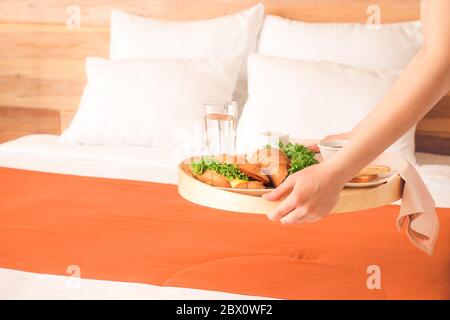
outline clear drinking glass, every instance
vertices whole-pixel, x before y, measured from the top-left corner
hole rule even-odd
[[[204,103],[205,117],[204,115],[205,123],[205,137],[207,148],[207,152],[211,155],[221,155],[226,154],[230,155],[235,154],[236,144],[236,125],[238,110],[238,106],[236,102],[231,102],[216,101]]]

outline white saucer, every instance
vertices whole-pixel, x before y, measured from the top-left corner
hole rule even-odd
[[[346,187],[355,188],[364,188],[376,186],[383,184],[391,180],[395,174],[396,173],[395,171],[391,173],[390,172],[388,176],[384,175],[377,177],[378,178],[374,180],[369,182],[359,183],[354,183],[350,182],[345,185]]]

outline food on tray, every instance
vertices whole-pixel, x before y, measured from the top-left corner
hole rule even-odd
[[[217,187],[229,188],[231,187],[230,183],[226,178],[226,177],[212,170],[207,170],[202,173],[203,174],[195,175],[195,177],[201,181]]]
[[[238,164],[237,167],[245,174],[251,178],[264,184],[268,185],[270,182],[270,180],[268,176],[262,172],[262,169],[260,164],[254,164],[247,162],[246,162],[242,164]]]
[[[269,179],[273,186],[277,187],[285,180],[288,175],[289,165],[290,167],[289,158],[281,150],[273,148],[267,148],[258,150],[249,157],[248,161],[253,164],[257,164],[261,167],[261,172],[266,175]]]
[[[268,147],[255,151],[254,153],[248,156],[249,163],[255,163],[260,164],[262,168],[270,166],[277,164],[285,165],[289,166],[289,159],[285,153],[278,149],[272,148],[268,146]]]
[[[232,163],[220,162],[213,158],[209,159],[202,158],[198,161],[191,164],[191,169],[190,171],[195,178],[212,186],[226,188],[236,188],[247,189],[251,188],[256,189],[261,189],[265,188],[263,183],[258,181],[250,181],[249,176],[240,171],[236,164]]]
[[[315,158],[315,154],[306,147],[301,145],[292,143],[284,144],[280,143],[279,148],[272,148],[269,146],[263,149],[258,150],[248,158],[250,163],[259,163],[261,167],[261,171],[268,176],[273,186],[277,187],[285,180],[287,176],[303,169],[307,167],[319,163]]]
[[[371,182],[375,180],[381,175],[389,174],[391,172],[391,168],[387,166],[381,165],[369,165],[361,170],[351,181],[350,179],[350,183],[366,183]]]
[[[269,167],[265,169],[270,180],[275,187],[277,187],[282,184],[289,174],[288,171],[288,166],[286,165],[280,165],[276,166],[269,166]]]
[[[387,174],[391,172],[391,168],[387,166],[379,165],[369,165],[360,171],[356,176],[363,176],[374,175]]]
[[[234,186],[232,183],[232,188],[243,189],[265,189],[265,187],[263,183],[259,181],[248,181],[244,182],[244,181],[237,182],[239,183],[234,182]]]
[[[314,153],[307,148],[301,145],[289,143],[285,145],[280,143],[279,149],[269,147],[258,150],[249,156],[241,155],[221,155],[199,159],[189,164],[183,164],[182,167],[185,171],[197,179],[212,186],[226,188],[249,189],[263,189],[267,187],[277,187],[291,174],[303,169],[318,162],[314,157]]]
[[[246,159],[246,155],[230,155],[225,154],[216,156],[212,158],[220,163],[227,163],[236,165],[238,169],[250,178],[254,180],[262,182],[265,184],[269,184],[270,182],[269,178],[263,173],[262,173],[260,164],[255,164],[249,163]]]
[[[349,182],[352,183],[366,183],[370,182],[374,180],[379,176],[376,175],[361,175],[354,178]]]
[[[280,142],[280,149],[286,154],[290,161],[289,174],[292,174],[303,169],[307,167],[318,163],[317,159],[315,158],[315,154],[308,148],[302,145],[298,144],[289,143],[284,145]]]

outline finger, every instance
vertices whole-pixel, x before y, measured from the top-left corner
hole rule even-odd
[[[295,184],[295,180],[293,179],[287,178],[282,184],[275,189],[269,193],[262,195],[263,199],[270,201],[275,201],[279,200],[288,193],[292,190]]]
[[[273,221],[277,221],[281,219],[284,216],[295,209],[295,203],[296,202],[292,201],[292,197],[288,197],[283,201],[273,210],[267,215],[269,219]]]
[[[299,221],[307,214],[303,208],[299,207],[292,211],[288,214],[284,216],[280,219],[280,222],[284,224],[295,224]]]

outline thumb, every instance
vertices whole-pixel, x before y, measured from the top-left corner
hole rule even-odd
[[[292,190],[295,184],[295,179],[289,178],[288,178],[279,186],[275,189],[269,193],[262,195],[263,199],[270,201],[276,201],[281,199],[281,198]]]

